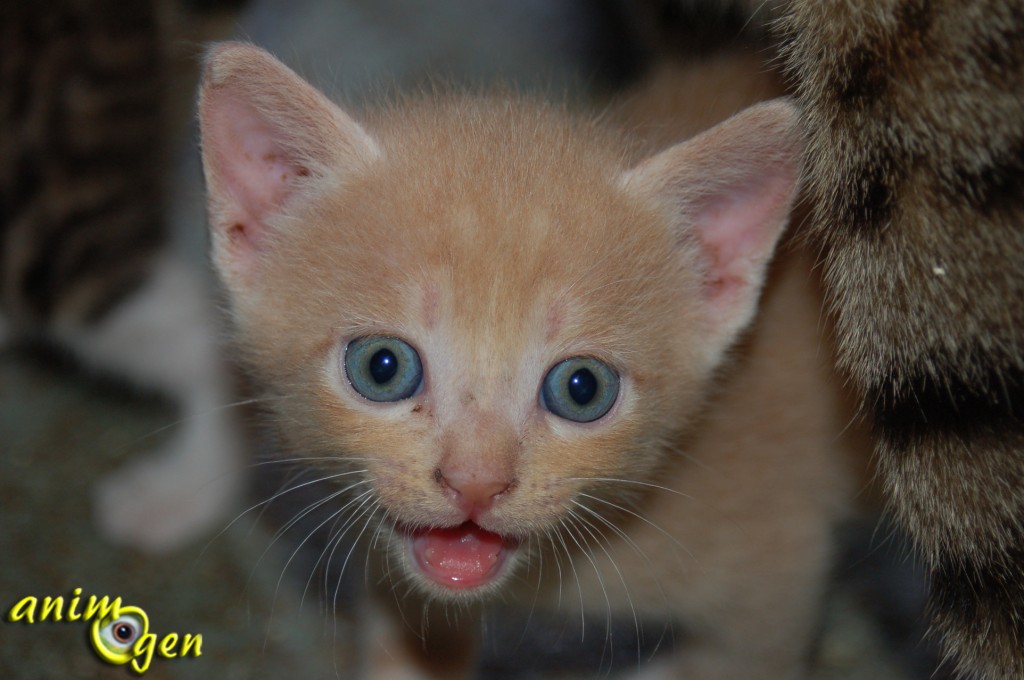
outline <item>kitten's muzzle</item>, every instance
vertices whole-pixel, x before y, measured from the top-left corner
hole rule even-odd
[[[444,471],[438,467],[433,476],[444,492],[466,517],[468,521],[477,522],[480,515],[490,510],[496,500],[511,489],[513,482],[503,478],[483,477],[462,473],[458,470]]]
[[[502,574],[508,558],[518,545],[518,541],[484,529],[470,520],[455,527],[434,528],[410,531],[407,535],[408,545],[412,561],[420,575],[447,590],[469,591],[494,583]]]

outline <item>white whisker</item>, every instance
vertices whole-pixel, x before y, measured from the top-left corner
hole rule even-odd
[[[273,616],[281,585],[289,567],[302,548],[322,527],[345,511],[353,502],[363,496],[373,492],[368,490],[332,513],[305,536],[292,551],[282,568],[275,587],[271,603],[270,615],[271,619]],[[344,489],[316,503],[314,508],[307,509],[306,514],[348,490]],[[289,523],[293,525],[302,517],[296,517]],[[276,542],[278,536],[273,540]]]
[[[366,470],[354,470],[347,472],[324,476],[277,492],[271,497],[257,503],[242,511],[234,518],[205,545],[199,556],[201,558],[206,551],[235,524],[242,519],[245,515],[262,506],[267,506],[274,501],[289,493],[314,484],[354,474],[366,473]]]
[[[579,598],[581,631],[581,643],[585,636],[585,616],[584,599],[582,589],[582,585],[569,548],[564,539],[564,532],[560,531],[553,534],[558,539],[565,554],[575,579]],[[565,523],[564,518],[558,523],[564,527]]]
[[[353,499],[343,507],[341,511],[348,509],[354,502],[359,501],[357,505],[352,509],[351,514],[342,527],[336,531],[334,527],[339,519],[340,515],[336,518],[327,542],[313,566],[303,591],[303,600],[319,565],[324,561],[324,592],[327,592],[330,565],[333,559],[334,551],[349,530],[367,511],[363,508],[368,502],[372,503],[376,502],[372,495],[372,490],[368,490]]]
[[[642,628],[632,597],[627,580],[617,563],[605,545],[609,541],[598,528],[587,519],[574,512],[575,518],[583,525],[583,529],[590,535],[605,554],[622,583],[627,602],[632,614],[636,634],[637,652],[638,660],[641,656]],[[591,515],[596,513],[579,502],[573,501],[575,506],[588,511]],[[614,662],[614,658],[610,658],[610,665]],[[609,621],[611,618],[611,612],[609,612]]]
[[[590,562],[602,591],[606,604],[606,637],[611,628],[611,601],[600,569],[590,550],[582,544],[573,531],[568,531],[568,536],[575,544],[586,559]],[[575,512],[570,510],[568,514],[564,519],[568,522],[572,522],[571,527],[576,528],[574,520],[578,518]]]
[[[573,501],[576,505],[616,533],[646,564],[651,574],[655,574],[657,571],[647,555],[626,532],[621,529],[608,519],[585,504]],[[668,596],[661,584],[660,578],[655,578],[655,583],[664,601],[668,601]],[[664,637],[664,632],[662,636],[651,652],[648,658],[653,658],[660,647],[661,641]],[[669,626],[671,630],[672,623],[670,621]]]
[[[587,493],[579,492],[578,495],[606,505],[636,518],[654,529],[671,541],[682,550],[699,566],[699,562],[691,552],[671,534],[664,529],[638,513],[620,505]]]

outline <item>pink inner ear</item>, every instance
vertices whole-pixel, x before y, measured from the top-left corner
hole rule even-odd
[[[229,93],[223,92],[212,105],[205,123],[204,141],[211,148],[220,208],[217,227],[226,231],[235,250],[261,251],[265,245],[268,217],[279,212],[293,189],[296,178],[308,175],[308,170],[290,157],[279,140],[277,131],[246,103],[231,99]]]
[[[768,260],[786,221],[794,180],[787,172],[776,176],[749,177],[705,200],[699,207],[695,216],[695,224],[706,258],[705,294],[715,319],[727,326],[742,324],[752,312]]]

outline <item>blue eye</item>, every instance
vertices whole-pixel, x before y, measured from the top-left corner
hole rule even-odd
[[[423,371],[418,353],[408,343],[395,337],[379,336],[368,336],[353,340],[346,346],[344,361],[345,372],[351,385],[359,394],[372,401],[381,402],[399,401],[411,397],[418,391],[423,379]]]
[[[604,416],[614,404],[619,390],[619,378],[613,370],[601,361],[590,357],[573,357],[565,360],[556,365],[549,371],[544,380],[541,393],[543,405],[554,414],[563,418],[577,422],[591,422]]]

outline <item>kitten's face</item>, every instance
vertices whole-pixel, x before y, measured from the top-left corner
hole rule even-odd
[[[499,578],[508,572],[511,559],[484,574],[433,564],[413,548],[418,529],[473,524],[504,537],[500,558],[511,557],[522,539],[555,526],[595,478],[641,478],[662,454],[667,424],[681,425],[703,380],[698,343],[702,321],[694,301],[682,292],[700,288],[697,264],[681,258],[664,222],[616,185],[603,156],[554,158],[545,143],[528,159],[513,160],[497,153],[508,133],[490,110],[485,129],[469,131],[439,159],[416,145],[408,128],[423,119],[408,115],[382,135],[383,158],[362,176],[332,187],[293,214],[290,231],[254,291],[261,303],[246,310],[246,342],[259,348],[261,365],[280,367],[268,380],[294,386],[295,420],[309,420],[297,444],[357,460],[389,518],[401,528],[391,538],[411,573],[441,577],[449,588]],[[377,385],[371,369],[387,371],[388,352],[399,364],[392,379]],[[594,388],[589,400],[579,404],[566,389],[576,374],[577,390]],[[569,358],[580,361],[553,373],[554,368]],[[367,338],[392,338],[361,349]],[[458,488],[471,484],[468,502]]]
[[[730,270],[736,251],[762,269],[768,254],[744,252],[745,243],[709,246],[670,216],[673,199],[657,200],[667,181],[659,159],[628,173],[618,144],[599,129],[526,104],[466,99],[413,106],[382,116],[363,130],[346,117],[320,123],[345,142],[332,152],[301,148],[260,101],[249,124],[238,122],[241,96],[223,97],[221,71],[233,65],[235,46],[213,56],[203,96],[204,145],[219,266],[230,291],[241,340],[260,379],[278,394],[283,435],[297,455],[337,457],[364,471],[351,508],[353,520],[374,529],[409,577],[433,593],[452,597],[485,592],[507,579],[519,557],[543,544],[572,512],[607,514],[601,500],[636,491],[627,480],[644,481],[699,409],[699,398],[722,352],[752,312],[752,300],[735,312],[733,296],[755,296],[761,273]],[[269,63],[275,88],[297,87],[277,64]],[[716,198],[702,202],[714,216],[737,211]],[[244,186],[249,177],[262,172],[261,185]],[[345,116],[331,107],[323,116]],[[744,241],[765,241],[744,232]]]

